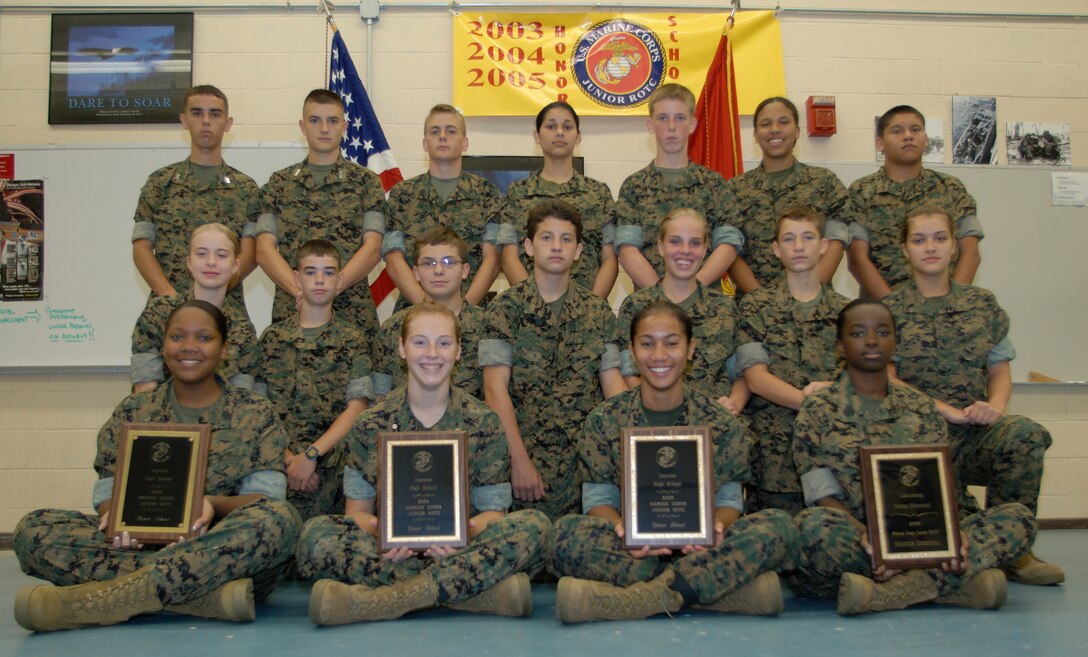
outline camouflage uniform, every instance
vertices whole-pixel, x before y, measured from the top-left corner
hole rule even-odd
[[[835,380],[839,371],[839,361],[835,351],[837,314],[849,301],[825,285],[813,304],[802,304],[793,298],[786,282],[782,280],[776,284],[758,289],[744,296],[739,305],[739,321],[736,369],[741,372],[755,365],[766,365],[770,373],[801,390],[810,382]],[[791,443],[796,412],[753,394],[744,412],[756,437],[753,458],[753,479],[755,490],[751,502],[754,508],[778,507],[795,513],[802,508],[801,485],[795,468]]]
[[[719,205],[725,212],[725,222],[740,229],[745,239],[745,250],[742,256],[761,286],[767,286],[782,279],[783,269],[771,246],[777,237],[776,228],[778,219],[786,210],[796,206],[809,206],[825,218],[824,237],[849,244],[847,229],[853,218],[846,189],[834,173],[826,169],[797,162],[781,176],[766,173],[762,165],[727,181]]]
[[[603,247],[612,245],[615,231],[614,218],[614,203],[611,192],[606,184],[576,172],[570,180],[560,185],[556,185],[541,178],[540,171],[535,171],[525,178],[511,182],[503,202],[498,242],[500,248],[508,244],[517,245],[522,263],[531,277],[533,269],[533,261],[524,253],[523,242],[527,235],[526,226],[529,211],[539,203],[549,200],[559,200],[569,203],[580,211],[583,225],[582,254],[572,270],[572,280],[592,291],[601,264]]]
[[[576,509],[580,493],[576,470],[577,458],[575,441],[585,417],[604,398],[599,379],[600,373],[620,365],[616,341],[615,316],[604,300],[574,282],[563,300],[561,314],[557,318],[539,292],[534,278],[529,278],[498,296],[489,306],[487,337],[479,343],[479,360],[481,367],[496,365],[511,367],[510,393],[523,443],[545,486],[544,498],[536,502],[515,500],[515,506],[541,509],[552,519]]]
[[[451,376],[451,384],[477,398],[482,398],[482,372],[478,362],[478,345],[486,329],[486,312],[481,308],[464,302],[458,318],[461,332],[461,356]],[[407,379],[407,368],[399,353],[399,341],[404,318],[408,310],[401,310],[390,317],[382,324],[380,344],[381,349],[375,356],[375,392],[380,395],[387,393],[390,389],[405,386]]]
[[[283,452],[288,438],[268,402],[245,390],[220,383],[224,391],[217,402],[200,413],[200,422],[212,425],[205,494],[227,496],[260,493],[265,496],[241,507],[215,522],[206,534],[157,549],[132,550],[113,547],[98,529],[99,517],[74,511],[46,509],[32,512],[22,519],[14,531],[14,548],[25,573],[61,585],[108,580],[153,565],[161,602],[176,605],[197,598],[230,581],[252,576],[258,600],[270,594],[283,564],[291,557],[300,524],[297,513],[283,498],[286,482],[283,472]],[[99,433],[95,468],[100,478],[95,487],[94,506],[111,497],[119,441],[123,422],[180,422],[172,381],[153,390],[128,396],[117,408]]]
[[[296,317],[270,326],[262,334],[261,341],[265,356],[260,371],[260,380],[267,385],[267,394],[286,429],[289,438],[288,447],[293,454],[300,454],[324,433],[346,408],[348,400],[375,398],[371,374],[369,342],[360,331],[334,316],[313,339],[306,339]],[[320,514],[334,513],[343,506],[340,483],[344,460],[342,442],[322,456],[316,471],[321,481],[316,493],[288,490],[288,501],[294,505],[304,520]]]
[[[913,283],[903,286],[884,299],[896,317],[898,344],[897,375],[905,382],[917,387],[928,395],[961,409],[987,398],[986,379],[989,365],[1014,358],[1015,352],[1008,341],[1009,319],[990,291],[953,282],[950,293],[946,297],[926,299],[919,294]],[[957,474],[961,484],[987,486],[987,501],[990,506],[1007,502],[1019,502],[1035,514],[1043,474],[1045,450],[1053,443],[1050,433],[1036,422],[1022,416],[1006,415],[990,426],[968,425],[949,425]]]
[[[956,221],[958,238],[973,236],[981,239],[984,235],[976,215],[976,202],[958,179],[950,175],[924,168],[918,177],[902,183],[891,180],[882,167],[876,172],[853,182],[848,189],[855,222],[850,228],[850,238],[869,242],[869,259],[891,288],[895,289],[911,279],[909,266],[902,252],[902,226],[907,213],[914,208],[924,205],[935,204],[946,210],[951,218]]]
[[[685,383],[717,399],[730,394],[732,387],[730,372],[732,368],[731,358],[736,346],[736,315],[732,298],[726,296],[717,289],[699,285],[694,302],[687,314],[693,322],[693,335],[695,342],[695,354],[687,369]],[[668,301],[659,283],[651,287],[635,291],[625,298],[621,306],[617,323],[617,334],[624,376],[634,376],[638,374],[631,348],[630,337],[631,322],[639,311],[653,301]]]
[[[495,244],[499,226],[499,215],[502,199],[500,192],[491,182],[475,174],[463,172],[452,194],[443,201],[431,181],[429,172],[396,184],[388,195],[389,226],[382,243],[382,257],[394,250],[401,251],[407,263],[411,266],[415,239],[429,229],[442,226],[450,229],[467,243],[470,277],[462,283],[462,294],[467,292],[482,263],[484,244]],[[397,300],[396,309],[400,310],[410,305],[403,296]]]
[[[843,572],[872,576],[870,558],[861,547],[858,532],[849,517],[866,522],[859,468],[857,447],[863,445],[926,443],[948,444],[946,428],[931,398],[903,385],[889,384],[887,395],[876,409],[867,413],[846,373],[834,385],[807,398],[798,414],[794,432],[795,459],[804,484],[806,503],[813,505],[824,497],[837,496],[850,512],[812,505],[793,518],[801,534],[798,569],[787,579],[794,592],[807,597],[834,598]],[[973,515],[961,514],[960,528],[968,537],[968,570],[961,576],[935,569],[927,571],[935,581],[941,595],[952,593],[974,574],[1016,560],[1030,545],[1036,528],[1034,518],[1024,506],[1014,503],[1001,505]]]
[[[493,521],[463,549],[451,556],[437,560],[418,556],[397,563],[381,557],[376,538],[348,516],[320,516],[305,523],[296,550],[300,575],[307,580],[327,578],[374,587],[393,584],[424,572],[431,574],[439,587],[439,602],[460,602],[486,590],[511,574],[539,570],[542,566],[541,548],[549,527],[547,519],[538,511],[526,510],[506,515]],[[347,469],[345,473],[345,495],[352,499],[374,500],[378,483],[378,432],[463,431],[467,434],[468,475],[472,516],[484,511],[506,511],[510,502],[510,467],[507,443],[498,417],[482,402],[451,386],[449,404],[443,417],[432,427],[424,427],[410,411],[405,387],[392,390],[383,401],[359,417],[348,437]]]
[[[767,510],[740,518],[725,530],[723,541],[714,547],[685,556],[675,555],[671,562],[654,557],[638,559],[632,557],[608,520],[590,515],[568,515],[556,521],[548,545],[548,566],[555,574],[602,581],[625,587],[652,579],[670,567],[698,596],[700,604],[710,604],[746,584],[761,573],[792,566],[797,545],[797,534],[787,514],[778,510]],[[651,426],[645,415],[639,389],[624,392],[597,406],[586,421],[580,449],[583,478],[587,485],[606,486],[612,492],[617,512],[622,468],[620,438],[623,428]],[[713,472],[715,491],[735,487],[736,497],[723,504],[716,499],[716,506],[741,506],[740,485],[749,479],[748,444],[741,423],[712,398],[692,389],[687,389],[678,426],[709,426],[714,445]]]
[[[279,250],[287,262],[293,264],[294,254],[302,244],[313,239],[326,239],[337,247],[345,265],[361,247],[364,234],[371,231],[385,235],[385,207],[384,192],[377,174],[340,157],[323,182],[315,180],[306,161],[273,173],[261,192],[257,235],[268,232],[276,236]],[[376,336],[379,328],[375,306],[366,279],[339,293],[334,302],[334,310],[341,319],[358,328],[367,336]],[[296,300],[277,286],[273,305],[272,322],[280,322],[296,315]]]
[[[648,166],[628,177],[621,186],[616,209],[616,233],[615,244],[617,251],[624,245],[636,245],[661,278],[664,273],[664,265],[656,246],[660,224],[671,209],[682,207],[693,208],[704,216],[710,229],[711,251],[723,244],[733,245],[740,253],[744,245],[744,237],[740,230],[728,223],[721,202],[726,183],[718,173],[694,163],[690,164],[677,186],[669,186],[667,179],[652,162]]]
[[[131,339],[131,356],[130,379],[133,384],[149,382],[160,383],[166,378],[162,355],[165,342],[166,325],[169,315],[178,304],[194,298],[191,290],[176,297],[151,297],[137,320]],[[261,346],[257,339],[255,328],[245,309],[228,296],[221,308],[228,321],[227,352],[225,357],[220,363],[217,372],[232,385],[252,389],[262,358]]]
[[[253,178],[223,163],[214,182],[206,186],[199,184],[188,159],[159,169],[151,174],[142,188],[135,213],[132,240],[147,239],[151,242],[158,262],[167,279],[180,295],[192,289],[192,278],[186,266],[192,230],[207,223],[222,223],[235,231],[240,238],[253,238],[255,226],[248,221],[257,206],[259,190]],[[245,310],[244,287],[240,283],[227,294]]]

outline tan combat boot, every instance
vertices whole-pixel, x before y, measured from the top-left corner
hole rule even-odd
[[[885,582],[877,582],[867,577],[851,573],[842,573],[838,593],[837,610],[840,615],[852,615],[870,612],[900,609],[913,605],[934,600],[938,594],[936,583],[923,570],[910,570],[897,575]]]
[[[939,604],[945,604],[982,609],[997,609],[1005,604],[1007,589],[1005,574],[999,569],[994,568],[982,571],[967,581],[957,590],[947,595],[936,598],[935,602]]]
[[[744,586],[708,605],[695,605],[695,608],[723,612],[727,612],[751,615],[764,615],[773,616],[781,612],[784,608],[783,595],[778,575],[773,572],[764,572]]]
[[[252,579],[245,578],[229,582],[199,597],[183,603],[166,605],[165,610],[184,615],[235,622],[251,622],[255,620],[255,608]]]
[[[1003,569],[1008,579],[1015,582],[1028,585],[1054,585],[1064,582],[1065,578],[1063,570],[1057,565],[1042,561],[1030,551],[1019,559],[1007,565]]]
[[[36,585],[23,587],[17,594],[14,607],[15,618],[20,625],[28,630],[41,632],[84,627],[111,625],[123,622],[136,615],[162,610],[163,606],[159,599],[157,586],[151,578],[152,567],[146,567],[129,574],[107,581],[60,587],[49,585]]]
[[[398,618],[409,612],[436,607],[438,598],[438,585],[429,574],[423,573],[391,585],[370,588],[364,585],[350,585],[328,579],[319,580],[313,587],[310,598],[309,613],[311,621],[317,625],[336,625],[364,621],[389,620]]]
[[[454,610],[514,617],[530,616],[533,609],[532,594],[530,580],[526,573],[516,573],[505,578],[490,588],[472,597],[457,603],[445,603],[446,607]]]
[[[640,619],[661,613],[675,613],[681,609],[683,602],[681,594],[668,588],[674,579],[674,572],[670,569],[648,582],[640,582],[627,587],[621,587],[598,581],[566,577],[560,579],[557,590],[556,603],[557,618],[564,623],[575,623],[602,620],[627,620]]]

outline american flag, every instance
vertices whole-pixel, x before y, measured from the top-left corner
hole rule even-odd
[[[340,33],[336,29],[331,46],[328,88],[338,94],[344,102],[348,128],[341,145],[341,153],[344,158],[366,167],[379,175],[383,187],[386,193],[403,178],[358,73]],[[371,285],[371,293],[376,305],[380,303],[395,287],[387,272],[383,271]]]

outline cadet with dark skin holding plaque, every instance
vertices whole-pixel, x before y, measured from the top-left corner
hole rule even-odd
[[[136,615],[163,610],[230,621],[252,621],[255,615],[254,602],[270,594],[296,539],[301,520],[287,501],[283,457],[288,437],[268,402],[244,389],[228,385],[215,374],[226,351],[227,320],[215,305],[192,299],[179,305],[167,319],[163,359],[172,377],[153,390],[126,397],[99,433],[95,468],[99,476],[92,495],[99,516],[54,509],[35,510],[21,520],[14,533],[14,548],[24,572],[57,584],[26,586],[18,592],[14,606],[16,619],[26,629],[45,631],[121,623]],[[195,537],[150,550],[125,533],[107,543],[103,530],[107,525],[123,422],[210,424],[211,434],[202,516],[192,526]]]
[[[691,320],[674,304],[660,300],[646,306],[633,318],[630,331],[632,350],[642,384],[598,405],[587,419],[580,442],[584,515],[568,515],[556,521],[548,547],[549,569],[562,577],[557,588],[557,618],[566,623],[643,618],[660,613],[673,613],[690,606],[725,612],[772,615],[782,610],[782,595],[776,570],[792,566],[798,537],[787,513],[780,510],[767,510],[743,517],[742,485],[749,476],[748,450],[741,423],[714,398],[685,385],[684,372],[696,349]],[[709,547],[687,545],[674,552],[671,548],[625,548],[620,484],[621,476],[620,436],[624,427],[709,426],[712,442],[714,509],[713,545]]]
[[[844,374],[831,386],[806,397],[795,421],[793,449],[807,507],[793,519],[801,534],[798,569],[787,579],[794,593],[806,597],[835,599],[839,614],[848,615],[896,609],[927,602],[990,609],[1002,607],[1006,596],[1006,580],[998,566],[1012,561],[1028,550],[1037,528],[1033,515],[1020,503],[1003,504],[972,515],[961,514],[962,545],[960,558],[947,561],[940,568],[897,571],[883,566],[873,570],[857,448],[861,445],[900,444],[948,444],[948,433],[932,399],[911,388],[889,380],[888,365],[896,347],[895,321],[889,309],[877,300],[859,299],[847,305],[839,314],[837,349],[847,365]]]
[[[475,397],[450,385],[450,376],[460,353],[460,331],[452,310],[426,299],[412,306],[404,317],[399,348],[408,372],[407,386],[393,390],[358,418],[347,439],[348,455],[344,475],[345,515],[321,516],[307,522],[300,536],[296,556],[301,577],[317,580],[310,597],[310,619],[319,626],[394,619],[410,612],[441,606],[459,610],[508,616],[527,616],[533,611],[528,573],[542,568],[541,548],[550,525],[543,513],[531,509],[506,514],[511,502],[509,451],[499,418]],[[378,432],[463,431],[466,435],[470,505],[469,546],[458,550],[446,545],[433,545],[421,552],[402,546],[382,552],[377,539],[381,510],[375,504],[379,482]]]

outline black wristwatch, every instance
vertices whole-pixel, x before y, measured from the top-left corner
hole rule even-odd
[[[320,458],[321,454],[318,450],[314,445],[310,445],[303,452],[306,458],[316,463]]]

